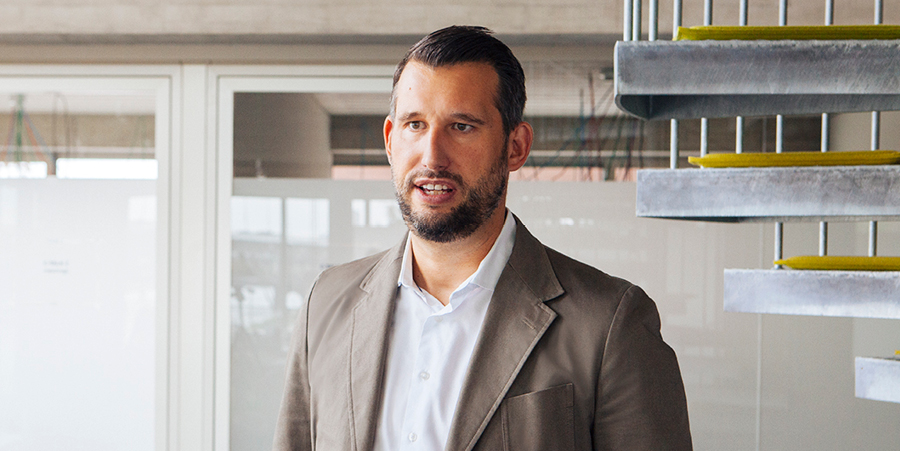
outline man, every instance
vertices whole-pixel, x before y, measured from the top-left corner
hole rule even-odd
[[[391,112],[384,124],[385,143],[400,209],[411,232],[392,250],[324,271],[316,282],[296,330],[275,442],[277,450],[510,450],[682,450],[691,448],[686,402],[676,357],[660,336],[656,305],[638,288],[542,246],[505,207],[508,174],[525,164],[533,138],[532,127],[521,120],[525,101],[523,69],[508,48],[480,27],[451,27],[432,33],[414,46],[395,71]]]

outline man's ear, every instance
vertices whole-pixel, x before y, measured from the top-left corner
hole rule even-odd
[[[516,171],[524,165],[529,155],[533,141],[533,130],[530,124],[523,121],[515,127],[509,136],[507,147],[509,172]]]
[[[385,145],[385,150],[390,164],[391,161],[391,133],[393,126],[392,118],[389,114],[385,120],[383,128],[384,139]]]

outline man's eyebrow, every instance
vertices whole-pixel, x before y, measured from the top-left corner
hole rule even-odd
[[[416,111],[412,111],[402,114],[404,115],[399,116],[399,120],[400,122],[404,122],[414,118],[420,116],[420,113]]]
[[[478,125],[483,125],[487,122],[479,118],[466,113],[455,113],[450,116],[453,118],[465,122],[472,123]]]
[[[471,123],[477,125],[485,125],[486,121],[470,114],[469,113],[453,113],[449,116],[455,120],[463,122]],[[400,122],[404,122],[416,119],[416,118],[421,116],[421,113],[417,111],[411,111],[403,114],[398,117]]]

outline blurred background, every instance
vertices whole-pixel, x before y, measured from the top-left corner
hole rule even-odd
[[[323,269],[388,248],[403,238],[405,229],[393,196],[382,136],[394,65],[414,42],[431,31],[451,24],[478,24],[494,29],[522,61],[527,79],[526,119],[535,127],[535,144],[527,165],[512,176],[508,206],[544,244],[643,287],[659,305],[664,338],[677,352],[686,388],[696,450],[891,450],[900,442],[900,404],[854,397],[854,356],[891,356],[900,346],[900,320],[727,313],[723,310],[723,269],[772,268],[774,235],[771,224],[729,224],[636,218],[634,179],[639,168],[669,168],[669,121],[642,121],[622,114],[613,103],[613,45],[622,38],[623,5],[613,1],[417,2],[244,0],[44,1],[0,3],[0,125],[0,209],[0,450],[253,450],[270,449],[294,320],[316,275]],[[831,150],[868,150],[869,113],[830,115]],[[784,151],[820,150],[822,115],[785,117]],[[829,254],[866,255],[868,223],[831,223]],[[776,136],[775,117],[746,117],[742,137],[743,152],[774,152]],[[817,254],[818,223],[786,223],[784,230],[784,256]],[[871,24],[874,6],[870,0],[835,1],[834,24]],[[823,24],[825,0],[792,0],[787,13],[790,25]],[[709,151],[734,152],[736,128],[734,119],[710,119]],[[700,153],[700,119],[681,121],[677,140],[682,161]],[[900,227],[895,221],[879,223],[879,255],[900,256]],[[900,114],[881,114],[881,149],[900,149]],[[777,25],[778,2],[750,1],[749,25]],[[738,25],[739,0],[715,2],[713,23]],[[683,24],[703,25],[703,2],[684,1]],[[660,4],[660,39],[671,38],[672,3]],[[884,6],[884,23],[900,24],[900,4]]]

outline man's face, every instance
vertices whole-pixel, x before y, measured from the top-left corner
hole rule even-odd
[[[465,63],[434,68],[411,60],[405,67],[395,89],[395,110],[393,116],[386,119],[384,132],[387,152],[391,163],[392,177],[404,219],[416,236],[436,242],[448,242],[467,237],[497,213],[498,207],[505,203],[505,193],[509,170],[508,138],[503,131],[502,119],[494,101],[498,87],[498,76],[491,65],[480,63]]]

